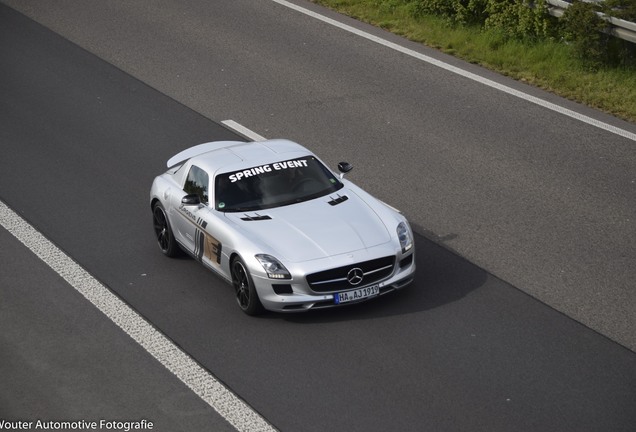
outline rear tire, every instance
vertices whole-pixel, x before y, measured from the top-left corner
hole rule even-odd
[[[264,309],[260,301],[250,274],[242,259],[238,257],[232,261],[231,266],[232,281],[235,291],[237,303],[243,312],[251,316],[258,315],[264,312]]]
[[[176,241],[172,231],[165,211],[161,203],[157,202],[153,207],[153,226],[158,245],[163,254],[169,257],[177,257],[180,253],[180,249]]]

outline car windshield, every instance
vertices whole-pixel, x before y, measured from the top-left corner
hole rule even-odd
[[[257,166],[238,171],[219,174],[215,179],[215,208],[220,211],[227,212],[235,212],[252,211],[288,205],[316,198],[339,190],[343,185],[329,169],[313,156],[305,157]]]

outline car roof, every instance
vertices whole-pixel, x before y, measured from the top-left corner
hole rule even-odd
[[[259,165],[305,156],[312,153],[307,149],[294,141],[282,139],[274,139],[263,141],[248,142],[232,141],[220,141],[205,143],[187,149],[172,157],[168,162],[168,166],[173,166],[188,160],[192,164],[197,166],[210,173],[235,171]]]

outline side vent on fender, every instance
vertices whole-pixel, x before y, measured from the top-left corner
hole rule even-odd
[[[348,196],[342,196],[338,195],[338,197],[333,199],[330,201],[327,202],[332,206],[334,206],[339,204],[347,200],[348,200]]]
[[[266,215],[262,215],[256,214],[253,216],[252,216],[245,214],[245,216],[241,218],[241,220],[246,221],[253,221],[270,220],[271,218],[270,216]]]

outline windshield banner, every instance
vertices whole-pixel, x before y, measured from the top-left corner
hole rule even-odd
[[[236,172],[230,175],[229,176],[230,182],[233,183],[242,179],[245,178],[274,171],[282,170],[290,168],[299,168],[308,166],[306,160],[302,159],[303,160],[292,160],[284,162],[279,162],[260,166]]]

